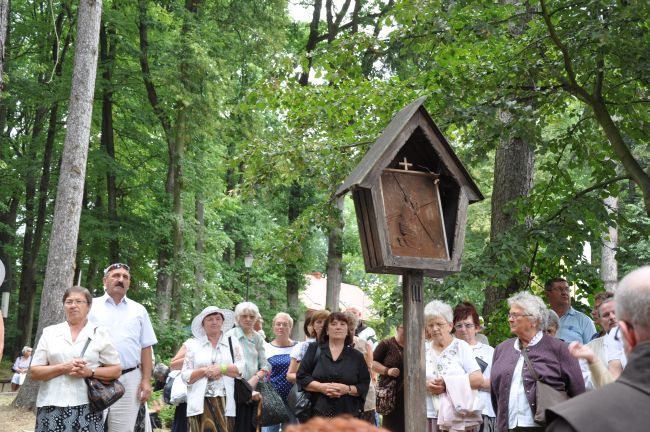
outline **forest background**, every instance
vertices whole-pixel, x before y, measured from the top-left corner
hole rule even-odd
[[[167,360],[184,340],[191,317],[208,303],[230,308],[244,299],[249,275],[251,297],[268,321],[278,310],[301,315],[298,294],[305,284],[304,274],[319,271],[328,277],[328,306],[334,309],[341,281],[361,286],[373,299],[378,315],[372,323],[383,336],[401,319],[401,288],[396,276],[365,274],[352,201],[337,199],[334,192],[400,108],[426,94],[426,107],[487,198],[470,207],[462,273],[441,280],[425,279],[426,300],[471,301],[481,307],[493,341],[507,335],[504,299],[521,288],[541,292],[544,279],[562,274],[575,286],[578,299],[590,300],[595,292],[613,287],[618,275],[649,262],[650,196],[649,158],[650,8],[648,2],[618,0],[472,1],[401,0],[184,0],[104,0],[101,20],[98,68],[74,280],[101,295],[103,267],[112,262],[128,262],[133,280],[129,295],[150,311],[159,340],[155,353]],[[0,133],[0,258],[8,272],[1,290],[11,292],[4,354],[14,359],[22,346],[34,344],[40,307],[70,96],[78,1],[0,1],[1,64]],[[250,270],[243,265],[247,254],[256,258]]]

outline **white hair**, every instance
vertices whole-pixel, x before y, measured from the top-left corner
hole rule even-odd
[[[641,333],[643,340],[650,339],[650,266],[644,266],[633,271],[624,277],[618,284],[615,296],[616,304],[616,315],[618,320],[627,322],[633,326],[636,331]]]
[[[555,327],[559,332],[560,326],[560,319],[557,313],[553,310],[549,308],[546,311],[544,330],[548,330],[551,327]]]
[[[537,322],[538,331],[546,328],[546,312],[547,308],[543,300],[538,296],[534,295],[527,291],[523,291],[515,294],[508,299],[508,306],[511,307],[515,305],[523,309],[528,315],[529,313],[531,319]]]
[[[292,317],[287,313],[283,312],[278,312],[274,317],[272,321],[273,326],[278,318],[284,318],[288,320],[290,324],[290,327],[293,327],[294,321]]]
[[[26,353],[27,352],[33,351],[33,349],[29,346],[24,346],[21,351],[21,354],[24,356]]]
[[[441,301],[437,300],[433,300],[425,306],[424,311],[425,322],[433,318],[437,317],[441,317],[445,319],[448,323],[453,324],[453,311],[451,307],[447,304]]]
[[[235,320],[236,325],[239,326],[239,319],[241,315],[245,313],[249,313],[255,315],[257,320],[257,318],[260,315],[258,307],[252,302],[243,302],[238,304],[235,308],[234,312]]]

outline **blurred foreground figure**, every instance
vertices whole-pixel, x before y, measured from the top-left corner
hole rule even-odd
[[[376,427],[364,421],[347,416],[341,416],[343,417],[329,418],[328,419],[320,417],[313,418],[304,424],[298,425],[293,425],[286,428],[286,432],[389,432],[388,430]]]
[[[616,315],[628,358],[628,364],[617,381],[602,388],[561,404],[545,412],[549,425],[547,431],[553,432],[562,431],[582,431],[605,430],[636,431],[647,430],[647,409],[650,404],[650,265],[633,271],[621,280],[616,290]]]

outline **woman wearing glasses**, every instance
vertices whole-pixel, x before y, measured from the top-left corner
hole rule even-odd
[[[536,394],[536,382],[522,354],[522,348],[532,364],[534,371],[541,380],[555,389],[567,393],[569,398],[585,392],[584,381],[578,361],[571,356],[566,343],[543,333],[546,314],[546,306],[541,298],[526,292],[519,292],[508,299],[509,310],[508,319],[511,331],[515,337],[507,340],[495,347],[491,377],[492,401],[496,410],[497,422],[497,430],[522,429],[528,431],[544,431],[544,426],[535,422],[534,416],[537,407]]]
[[[430,336],[430,342],[425,345],[426,380],[426,387],[428,394],[426,399],[427,409],[427,432],[438,432],[440,423],[444,427],[444,419],[448,418],[447,411],[443,411],[444,400],[450,391],[457,391],[462,387],[466,388],[470,393],[472,389],[477,389],[483,384],[483,376],[474,354],[467,342],[456,338],[452,335],[453,321],[453,313],[451,307],[443,302],[435,300],[425,306],[424,312],[426,331]],[[468,416],[464,430],[477,430],[481,422],[480,409],[472,416]],[[456,388],[447,388],[447,382],[453,382]],[[461,375],[468,378],[458,379]],[[439,417],[442,412],[443,418]],[[468,379],[469,383],[464,385]]]
[[[287,373],[291,359],[290,354],[296,344],[290,337],[293,324],[293,320],[289,314],[282,312],[278,312],[274,317],[272,323],[272,330],[275,337],[271,342],[265,344],[265,350],[267,359],[271,366],[270,381],[273,387],[281,397],[287,407],[287,411],[292,413],[287,404],[287,400],[292,384],[287,379]],[[277,424],[261,428],[263,432],[279,432],[281,424]],[[295,418],[290,418],[289,424],[297,423]]]
[[[475,307],[472,303],[466,302],[462,302],[455,307],[454,312],[454,335],[458,338],[467,342],[472,350],[483,376],[483,380],[478,388],[479,392],[479,397],[484,404],[484,408],[482,414],[483,422],[479,432],[491,432],[495,430],[495,414],[492,404],[490,394],[490,375],[494,348],[487,344],[479,342],[476,337],[480,328],[479,317]]]
[[[78,431],[103,432],[102,413],[90,411],[87,387],[83,378],[94,377],[104,380],[113,380],[121,375],[118,352],[112,343],[107,329],[90,324],[87,318],[93,298],[88,290],[82,287],[75,286],[66,290],[63,299],[66,321],[44,329],[33,356],[30,371],[32,379],[41,381],[36,402],[37,414],[35,431],[74,432]],[[83,349],[89,339],[90,339],[82,359],[80,356]]]

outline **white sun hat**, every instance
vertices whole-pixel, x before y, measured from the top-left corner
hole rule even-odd
[[[234,323],[234,312],[230,310],[219,308],[215,306],[208,306],[193,319],[191,326],[192,334],[197,338],[201,338],[206,336],[206,334],[202,324],[204,319],[209,315],[217,313],[222,314],[224,321],[222,329],[224,333],[233,327]]]

